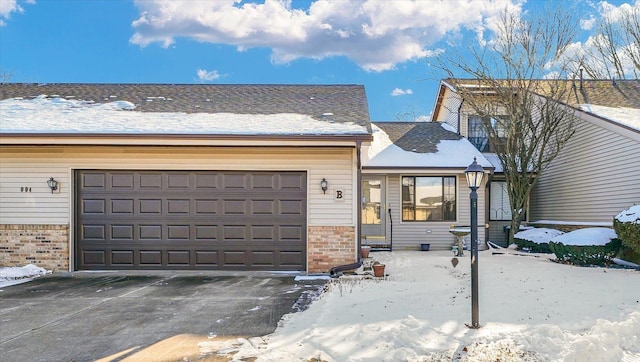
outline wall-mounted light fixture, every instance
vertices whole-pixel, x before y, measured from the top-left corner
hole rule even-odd
[[[323,192],[323,194],[326,194],[326,192],[328,189],[328,181],[324,178],[323,178],[320,183],[320,186]]]
[[[48,186],[51,190],[52,195],[58,188],[58,181],[57,181],[52,177],[50,177],[50,179],[46,181]]]

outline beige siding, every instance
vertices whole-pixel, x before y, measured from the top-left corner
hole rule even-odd
[[[355,148],[216,148],[112,147],[53,147],[19,148],[3,147],[0,156],[0,224],[72,224],[72,183],[73,171],[77,169],[137,169],[170,170],[223,170],[308,171],[308,225],[354,226],[356,222],[354,206],[355,162]],[[60,190],[52,195],[46,183],[50,176],[59,181]],[[323,177],[329,181],[329,190],[325,196],[318,185]],[[343,200],[336,200],[334,194],[337,189],[343,190]],[[21,192],[21,188],[30,187],[32,192]]]
[[[442,122],[447,123],[459,131],[458,122],[459,122],[458,115],[458,110],[460,107],[462,101],[460,96],[456,93],[447,88],[445,91],[444,99],[442,100],[441,107],[440,111],[434,115],[433,121]]]
[[[614,126],[607,122],[590,117],[588,121],[583,120],[572,138],[559,155],[541,177],[533,192],[530,210],[530,221],[553,220],[558,221],[611,223],[614,216],[624,209],[640,202],[640,133]]]
[[[401,179],[402,175],[392,174],[387,177],[387,194],[388,206],[392,209],[393,225],[393,249],[418,249],[421,243],[431,243],[431,250],[449,250],[454,243],[456,239],[449,231],[451,225],[470,225],[470,192],[464,175],[457,175],[457,222],[403,222],[401,212]],[[485,187],[478,189],[478,216],[479,224],[483,224],[485,219],[484,207],[479,206],[485,204]],[[484,242],[485,236],[484,229],[479,229],[478,234],[480,240]],[[441,175],[411,173],[407,176],[439,176]]]

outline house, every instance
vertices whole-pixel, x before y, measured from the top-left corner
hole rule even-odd
[[[538,226],[548,226],[565,230],[589,226],[612,226],[613,216],[632,205],[640,203],[640,125],[640,80],[619,80],[614,82],[601,80],[568,80],[572,90],[571,97],[560,102],[573,110],[578,118],[575,133],[556,158],[540,177],[532,193],[526,222]],[[432,120],[449,124],[461,135],[469,139],[494,166],[494,173],[487,185],[486,222],[490,225],[487,238],[498,243],[506,243],[506,235],[504,231],[510,220],[509,201],[500,163],[488,144],[486,133],[479,127],[481,123],[470,107],[466,106],[455,85],[465,86],[464,82],[448,79],[441,81]]]
[[[456,242],[456,236],[451,233],[452,226],[469,228],[470,224],[470,190],[467,185],[465,170],[475,159],[485,169],[486,181],[493,170],[493,166],[471,143],[448,124],[436,122],[376,122],[372,125],[373,141],[362,148],[362,232],[363,244],[376,248],[411,249],[420,249],[422,244],[430,244],[430,250],[449,250]],[[485,187],[478,189],[478,205],[484,205]],[[478,221],[486,218],[484,208],[478,207]],[[479,241],[481,245],[485,238],[484,233],[479,231]]]
[[[372,139],[365,87],[358,85],[174,85],[148,84],[0,84],[0,265],[9,266],[33,263],[51,270],[164,269],[280,270],[327,272],[330,268],[358,260],[360,147]]]

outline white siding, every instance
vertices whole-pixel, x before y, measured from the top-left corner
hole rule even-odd
[[[640,133],[614,126],[607,122],[591,117],[581,121],[576,132],[560,154],[543,174],[533,191],[530,212],[530,221],[542,220],[611,223],[616,214],[634,204],[640,204]]]
[[[429,222],[403,222],[401,212],[401,175],[392,174],[387,177],[387,194],[388,206],[392,209],[393,225],[393,249],[418,249],[421,243],[431,243],[431,250],[449,250],[457,239],[449,231],[451,225],[470,226],[470,192],[464,175],[457,175],[456,183],[457,189],[456,199],[457,209],[457,221]],[[485,216],[484,206],[485,202],[485,187],[481,187],[478,191],[478,220],[480,225],[484,224]],[[481,227],[478,231],[478,236],[481,241],[485,240],[485,229]],[[441,176],[434,174],[426,174],[412,173],[405,176]],[[388,227],[388,234],[391,232]]]
[[[123,147],[43,147],[33,148],[3,147],[0,156],[0,223],[5,224],[71,224],[73,216],[72,182],[74,169],[138,169],[161,170],[225,170],[306,171],[308,178],[308,225],[355,226],[354,194],[355,174],[355,148],[223,148]],[[59,192],[52,194],[45,182],[52,176],[59,181]],[[325,196],[320,189],[320,181],[325,177],[329,182],[329,190]],[[343,200],[336,200],[333,193],[340,188],[345,194]],[[21,192],[21,187],[30,187],[32,192]]]

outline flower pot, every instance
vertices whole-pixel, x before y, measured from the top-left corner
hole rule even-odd
[[[421,245],[421,251],[429,251],[430,247],[430,244],[428,243],[419,244]]]
[[[371,248],[370,246],[361,246],[361,257],[364,258],[368,258]]]
[[[375,264],[371,267],[373,267],[374,275],[376,277],[384,277],[385,275],[384,270],[385,272],[385,264]]]

